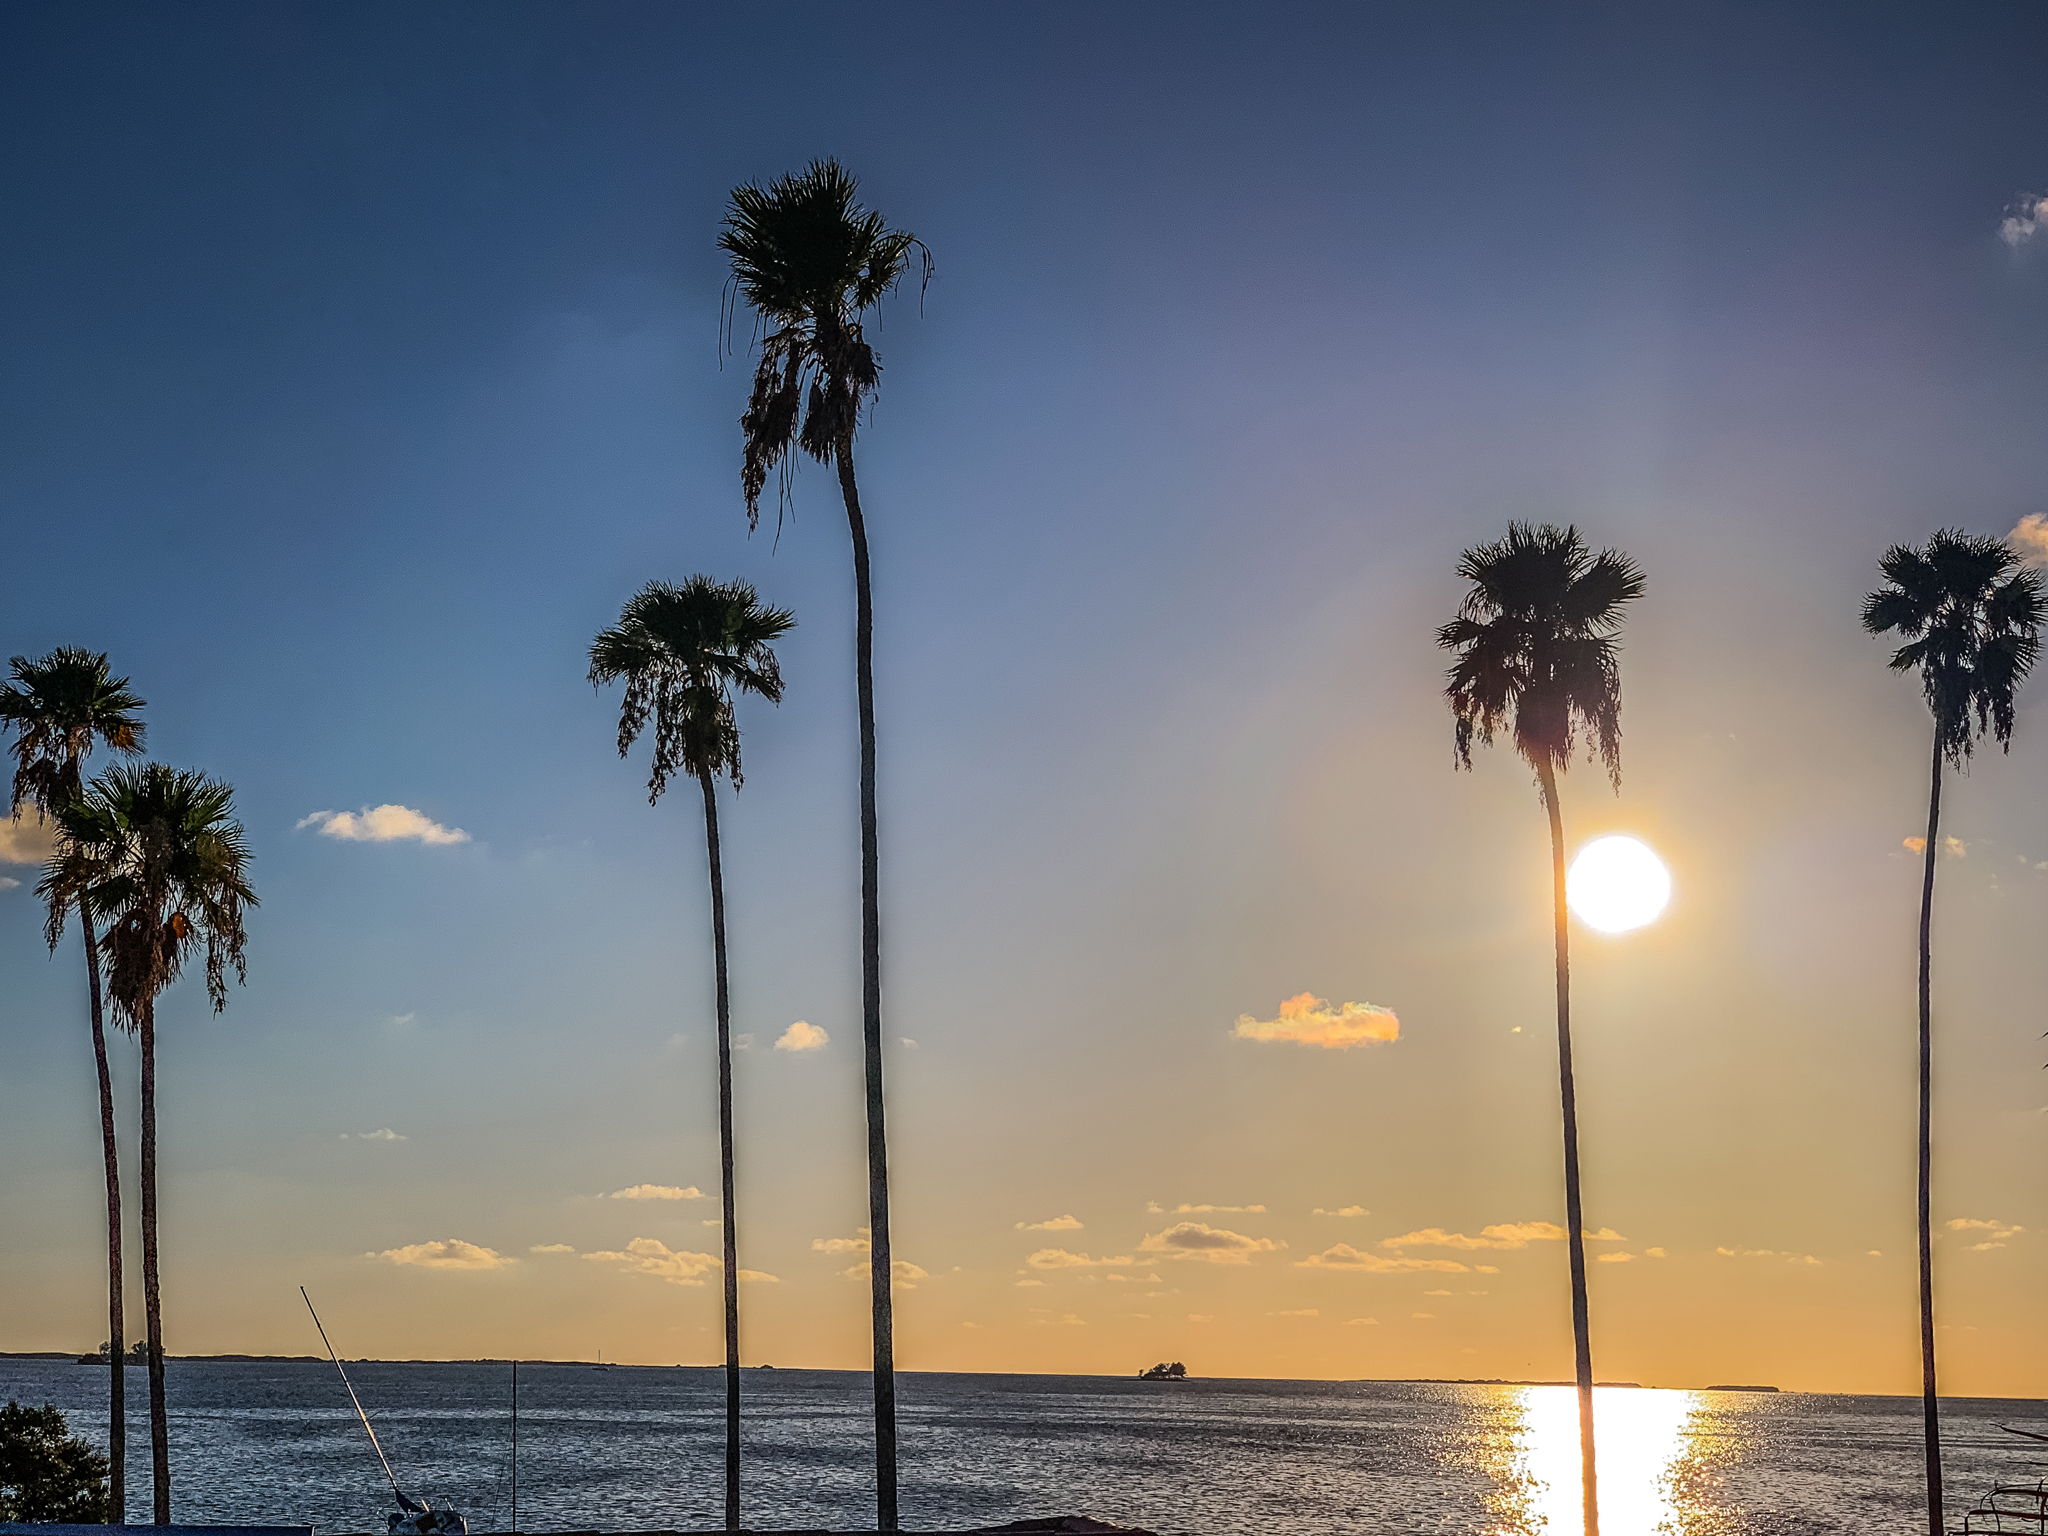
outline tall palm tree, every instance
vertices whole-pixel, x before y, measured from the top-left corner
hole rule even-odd
[[[759,500],[771,471],[780,467],[787,491],[791,447],[835,468],[851,536],[856,599],[855,652],[859,742],[864,1057],[867,1101],[874,1391],[878,1527],[889,1532],[898,1527],[891,1240],[884,1112],[872,598],[869,553],[852,451],[862,409],[878,384],[880,363],[864,335],[863,320],[899,283],[916,255],[928,282],[932,263],[921,242],[857,201],[857,181],[828,158],[764,187],[748,184],[733,191],[719,244],[730,256],[734,283],[763,326],[751,396],[741,420],[744,442],[742,481],[751,526],[758,524]]]
[[[207,990],[217,1013],[226,1006],[228,970],[244,977],[244,911],[257,903],[248,881],[249,855],[243,830],[233,814],[231,787],[204,774],[154,764],[112,767],[91,781],[81,796],[56,808],[58,848],[37,890],[51,901],[51,930],[59,930],[71,905],[90,911],[106,923],[102,952],[116,1017],[136,1031],[140,1042],[140,1194],[153,1483],[153,1523],[170,1524],[170,1477],[159,1262],[156,1150],[156,999],[178,977],[195,950],[203,951]]]
[[[12,730],[15,767],[10,804],[33,806],[44,819],[83,793],[83,764],[97,744],[131,757],[143,748],[144,727],[137,714],[145,702],[128,689],[128,678],[112,676],[105,654],[64,646],[37,660],[18,655],[10,660],[11,682],[0,689],[0,726]],[[125,1316],[121,1200],[114,1104],[107,1049],[97,939],[92,914],[82,901],[78,915],[88,981],[89,1021],[97,1075],[107,1223],[109,1411],[109,1506],[117,1522],[125,1517]],[[49,934],[53,951],[60,935]]]
[[[1438,630],[1438,644],[1456,655],[1446,692],[1455,717],[1455,750],[1459,767],[1471,768],[1473,743],[1489,745],[1503,731],[1535,772],[1551,840],[1558,1054],[1563,1133],[1565,1207],[1580,1428],[1585,1530],[1597,1536],[1598,1518],[1591,1353],[1570,1016],[1569,949],[1564,831],[1557,781],[1583,739],[1590,757],[1603,763],[1617,792],[1620,784],[1619,634],[1625,610],[1644,590],[1644,578],[1630,558],[1611,550],[1592,555],[1575,527],[1512,523],[1505,539],[1465,550],[1457,574],[1472,584],[1456,618]]]
[[[625,683],[616,744],[623,758],[651,720],[654,728],[649,803],[657,803],[675,772],[697,779],[703,800],[711,911],[717,1046],[723,1246],[726,1412],[725,1530],[740,1531],[740,1357],[731,1030],[724,892],[715,785],[722,775],[738,789],[742,781],[739,733],[731,696],[734,689],[779,702],[783,686],[773,643],[795,626],[790,612],[764,606],[747,582],[718,583],[698,574],[680,585],[653,581],[625,603],[618,624],[597,634],[589,650],[589,677],[593,684]]]
[[[2004,541],[1946,529],[1933,534],[1922,549],[1893,545],[1879,563],[1887,584],[1866,598],[1861,620],[1873,637],[1895,632],[1905,641],[1889,659],[1893,670],[1918,671],[1933,720],[1929,805],[1923,857],[1918,960],[1919,1087],[1917,1208],[1924,1445],[1929,1534],[1939,1536],[1944,1528],[1933,1301],[1931,1191],[1932,1038],[1931,1027],[1931,926],[1944,766],[1963,767],[1987,732],[2008,750],[2015,722],[2014,697],[2038,654],[2040,628],[2048,611],[2040,579]]]

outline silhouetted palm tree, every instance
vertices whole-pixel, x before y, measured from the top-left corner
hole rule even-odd
[[[1925,1460],[1929,1536],[1941,1536],[1944,1526],[1933,1301],[1931,1198],[1931,925],[1944,765],[1966,765],[1977,740],[1988,732],[2007,750],[2015,723],[2014,696],[2036,658],[2045,611],[2041,581],[2003,540],[1941,529],[1920,549],[1893,545],[1879,563],[1888,585],[1866,597],[1862,624],[1874,636],[1895,632],[1906,641],[1890,658],[1894,670],[1918,670],[1933,720],[1929,807],[1923,855],[1918,974],[1919,1084],[1917,1214]]]
[[[931,263],[920,242],[859,203],[855,179],[828,158],[764,187],[751,184],[734,189],[719,244],[729,254],[735,284],[764,327],[750,401],[742,418],[744,445],[742,480],[751,525],[758,522],[759,499],[772,469],[790,474],[792,447],[836,469],[852,542],[856,606],[855,639],[862,861],[863,1032],[867,1097],[878,1525],[885,1532],[898,1528],[891,1251],[883,1082],[872,598],[868,547],[852,452],[863,405],[878,383],[879,363],[863,332],[863,318],[898,284],[917,254],[928,281]]]
[[[204,775],[153,764],[112,768],[94,779],[79,797],[57,808],[58,849],[38,890],[51,901],[51,929],[59,930],[72,904],[89,909],[107,925],[101,951],[116,1016],[137,1031],[141,1046],[140,1191],[155,1524],[170,1524],[170,1479],[158,1241],[155,1070],[155,1001],[182,971],[195,948],[203,949],[207,990],[217,1012],[225,1008],[228,971],[244,976],[244,911],[257,903],[247,879],[249,856],[242,827],[233,817],[231,787]]]
[[[1515,523],[1503,540],[1465,550],[1457,573],[1472,584],[1456,618],[1438,631],[1438,644],[1456,654],[1446,693],[1456,718],[1456,761],[1469,770],[1474,742],[1489,744],[1504,730],[1535,773],[1549,825],[1552,856],[1557,1030],[1564,1151],[1564,1180],[1586,1532],[1598,1531],[1592,1371],[1571,1033],[1565,846],[1557,780],[1582,740],[1620,788],[1618,638],[1625,608],[1643,592],[1644,578],[1630,558],[1611,550],[1590,554],[1576,528]]]
[[[652,581],[624,605],[618,624],[599,633],[591,644],[589,674],[592,684],[625,683],[617,740],[623,758],[651,721],[654,728],[649,803],[657,802],[675,772],[694,776],[702,792],[709,877],[715,988],[723,1243],[726,1406],[725,1530],[740,1531],[740,1362],[731,1035],[725,908],[715,780],[724,775],[737,789],[742,781],[739,733],[730,695],[735,688],[779,703],[783,686],[772,644],[795,625],[790,612],[762,606],[754,589],[745,582],[717,583],[699,574],[679,585]]]
[[[131,757],[142,749],[144,727],[137,714],[145,702],[129,690],[127,677],[112,677],[105,654],[65,646],[39,659],[16,656],[10,662],[11,684],[0,688],[0,725],[14,731],[12,805],[32,805],[44,819],[83,793],[83,763],[97,744]],[[116,1522],[125,1518],[125,1318],[121,1202],[114,1104],[107,1049],[96,933],[91,912],[80,902],[79,924],[87,970],[90,1031],[97,1074],[106,1204],[109,1331],[109,1504]],[[49,935],[53,951],[60,936],[54,929]]]

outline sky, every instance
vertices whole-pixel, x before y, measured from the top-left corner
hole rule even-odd
[[[1545,825],[1526,770],[1499,750],[1456,773],[1434,629],[1458,603],[1457,552],[1518,518],[1571,521],[1649,574],[1625,637],[1622,790],[1580,767],[1564,787],[1568,838],[1634,832],[1671,864],[1677,893],[1663,922],[1620,939],[1577,931],[1575,1007],[1596,1361],[1603,1380],[1906,1392],[1917,1383],[1913,1269],[1914,940],[1928,721],[1857,618],[1883,548],[1948,524],[2000,535],[2048,511],[2048,17],[2030,5],[1266,6],[23,4],[0,10],[0,295],[6,654],[102,648],[145,698],[153,753],[231,780],[255,853],[248,982],[217,1018],[189,978],[161,1010],[165,1295],[172,1352],[311,1352],[304,1283],[346,1355],[708,1362],[718,1357],[715,1106],[701,822],[687,793],[650,808],[583,648],[649,578],[744,577],[796,613],[781,707],[744,706],[746,785],[722,813],[732,919],[747,1359],[853,1369],[866,1359],[850,561],[831,481],[806,465],[782,530],[749,535],[737,481],[748,331],[721,354],[719,220],[728,189],[834,154],[936,258],[931,287],[883,306],[883,384],[859,451],[876,570],[886,1001],[902,1367],[1127,1373],[1167,1358],[1206,1376],[1561,1378],[1569,1373]],[[2048,1395],[2048,1040],[2048,682],[2024,695],[2015,743],[1950,785],[1936,927],[1939,1278],[1945,1382],[1953,1393]],[[105,1336],[98,1138],[78,954],[44,951],[32,864],[10,864],[0,912],[0,1349],[85,1349]],[[1339,1049],[1289,1038],[1350,1010],[1390,1011],[1399,1035]]]

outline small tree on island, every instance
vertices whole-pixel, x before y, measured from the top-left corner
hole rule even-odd
[[[0,1521],[97,1524],[107,1520],[109,1461],[87,1442],[71,1435],[64,1414],[54,1406],[26,1406],[12,1400],[0,1407]]]

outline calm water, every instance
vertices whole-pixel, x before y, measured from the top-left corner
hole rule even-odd
[[[1575,1409],[1569,1389],[1234,1381],[1152,1384],[1105,1378],[913,1374],[901,1378],[905,1523],[931,1528],[1079,1511],[1167,1532],[1324,1536],[1331,1532],[1578,1536]],[[1912,1532],[1917,1504],[1917,1410],[1911,1399],[1609,1389],[1598,1398],[1605,1536]],[[721,1438],[719,1378],[710,1370],[530,1366],[521,1368],[520,1523],[523,1530],[711,1528],[717,1524]],[[170,1364],[178,1517],[193,1521],[293,1521],[337,1532],[379,1531],[390,1499],[329,1365]],[[364,1364],[351,1371],[408,1490],[452,1501],[480,1532],[507,1528],[510,1511],[508,1379],[504,1366]],[[747,1523],[760,1529],[858,1525],[871,1512],[864,1376],[791,1370],[749,1372]],[[2042,1427],[2048,1404],[1955,1400],[1947,1417],[1952,1488],[1960,1500],[1998,1476],[2039,1476],[2048,1466],[1994,1426],[2001,1420]],[[58,1404],[93,1437],[103,1435],[104,1373],[64,1363],[0,1360],[0,1397]],[[138,1415],[129,1444],[143,1449],[136,1504],[146,1501],[146,1425]],[[131,1403],[143,1397],[143,1373],[131,1370]]]

